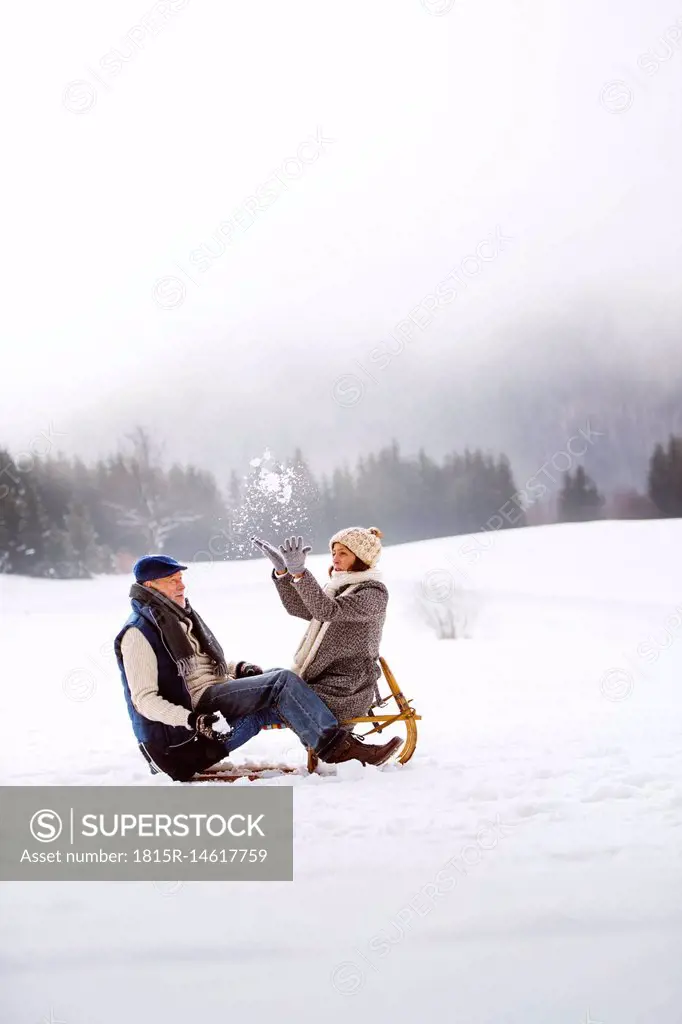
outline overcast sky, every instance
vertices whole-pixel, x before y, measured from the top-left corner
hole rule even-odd
[[[664,324],[666,345],[679,347],[680,217],[682,74],[682,11],[677,0],[423,0],[278,1],[162,0],[158,3],[63,0],[57,5],[12,5],[1,72],[5,97],[3,255],[3,383],[0,440],[20,449],[52,422],[68,451],[110,450],[133,420],[157,428],[180,458],[196,457],[212,432],[226,433],[226,459],[259,454],[264,443],[305,442],[318,419],[332,459],[350,416],[371,437],[375,371],[382,375],[382,408],[414,407],[414,383],[488,359],[491,367],[519,327],[547,314],[564,321],[584,300],[607,311],[617,362],[619,330],[636,369],[640,330],[652,345]],[[438,309],[425,327],[402,328],[410,347],[388,368],[378,369],[376,348],[459,266],[457,298]]]

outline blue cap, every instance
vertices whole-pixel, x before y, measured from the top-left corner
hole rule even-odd
[[[137,583],[142,583],[170,576],[181,570],[187,569],[187,566],[181,564],[171,557],[164,555],[148,555],[139,559],[133,566],[133,571]]]

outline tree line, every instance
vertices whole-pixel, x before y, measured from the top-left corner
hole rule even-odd
[[[421,450],[416,456],[404,456],[396,443],[360,459],[353,469],[345,466],[317,479],[300,451],[281,463],[268,451],[252,461],[245,475],[232,474],[223,491],[212,474],[195,466],[165,465],[148,433],[139,427],[128,439],[127,448],[91,464],[60,454],[34,458],[28,468],[14,461],[9,451],[0,447],[0,572],[52,578],[88,578],[96,574],[129,570],[133,560],[146,552],[166,552],[185,562],[255,557],[249,538],[254,533],[275,540],[295,532],[307,535],[316,550],[323,550],[329,537],[341,527],[357,523],[380,526],[389,544],[488,530],[516,528],[542,521],[576,522],[604,517],[682,516],[682,437],[671,437],[666,445],[657,444],[650,460],[648,496],[633,494],[611,508],[581,465],[564,473],[561,485],[542,515],[516,483],[507,457],[477,450],[451,453],[438,463]]]

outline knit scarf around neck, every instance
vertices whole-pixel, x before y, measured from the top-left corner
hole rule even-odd
[[[227,667],[223,650],[213,633],[198,614],[186,601],[184,608],[158,591],[136,583],[131,586],[130,597],[135,601],[148,608],[183,679],[188,678],[196,667],[197,661],[195,652],[181,623],[191,626],[202,652],[210,656],[216,665],[216,675],[226,675]]]
[[[323,622],[313,619],[309,624],[294,657],[293,671],[305,678],[306,671],[316,656],[330,622]],[[382,572],[376,568],[362,571],[350,572],[338,572],[334,570],[328,582],[323,589],[328,596],[333,598],[341,587],[348,587],[347,593],[351,592],[360,583],[372,580],[381,582]]]

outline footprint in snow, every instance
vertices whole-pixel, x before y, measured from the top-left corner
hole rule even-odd
[[[535,801],[535,802],[515,804],[515,809],[518,815],[523,818],[528,818],[538,814],[555,811],[561,807],[560,803],[556,801]]]
[[[593,860],[601,856],[613,857],[621,853],[622,847],[596,847],[594,848],[577,849],[568,851],[558,851],[550,852],[550,857],[555,860],[574,862]]]
[[[611,785],[603,785],[599,787],[591,794],[582,798],[582,802],[598,802],[611,799],[628,799],[638,795],[637,790],[633,787],[620,784],[613,784]]]
[[[658,787],[662,785],[659,777],[650,773],[642,772],[628,775],[621,778],[620,782],[625,785],[638,787],[642,787],[647,785],[654,784]],[[671,783],[664,783],[663,786],[666,787]]]

